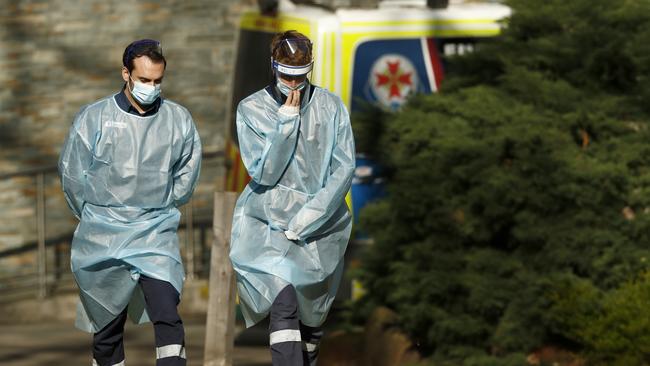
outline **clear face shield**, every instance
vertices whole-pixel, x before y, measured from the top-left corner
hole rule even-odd
[[[273,54],[279,54],[282,58],[299,59],[311,54],[311,42],[307,39],[285,39],[278,43],[272,53]],[[277,62],[272,56],[271,61],[273,72],[289,76],[303,76],[312,71],[313,65],[313,60],[304,65],[290,65]]]

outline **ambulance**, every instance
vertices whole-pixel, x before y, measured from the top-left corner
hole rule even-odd
[[[297,5],[287,1],[280,1],[279,9],[250,11],[243,14],[240,19],[231,103],[226,154],[226,177],[225,190],[241,192],[249,179],[239,155],[235,124],[235,108],[243,98],[268,85],[272,80],[269,44],[274,33],[294,29],[308,36],[313,41],[314,67],[309,78],[311,82],[340,96],[352,114],[358,111],[363,103],[372,103],[396,111],[412,93],[433,93],[438,91],[445,73],[454,71],[447,69],[446,59],[450,56],[471,52],[477,45],[499,35],[503,20],[511,14],[510,8],[496,2],[465,2],[451,0],[449,5],[443,8],[429,8],[426,1],[410,0],[384,0],[374,9],[344,9],[330,10],[321,6]],[[363,204],[362,200],[356,200],[355,211]]]

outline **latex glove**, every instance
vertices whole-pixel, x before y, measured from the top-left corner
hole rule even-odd
[[[295,241],[299,240],[299,238],[297,234],[291,231],[287,230],[288,231],[284,231],[284,233],[288,240]]]
[[[300,91],[295,90],[290,92],[284,105],[279,108],[279,113],[289,116],[294,116],[299,113],[300,103]]]

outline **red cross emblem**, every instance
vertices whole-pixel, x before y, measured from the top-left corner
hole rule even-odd
[[[396,97],[401,99],[402,95],[401,90],[406,86],[413,87],[412,78],[412,72],[405,72],[400,66],[400,61],[399,59],[392,62],[387,60],[386,62],[387,66],[383,73],[375,73],[376,81],[376,86],[388,89],[390,98]]]
[[[377,59],[373,64],[368,74],[368,83],[374,97],[380,103],[385,106],[393,109],[398,108],[406,101],[406,97],[417,90],[419,80],[417,72],[413,64],[408,58],[398,54],[385,54]]]

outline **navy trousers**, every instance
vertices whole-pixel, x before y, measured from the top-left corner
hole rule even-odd
[[[322,330],[318,328],[309,327],[302,324],[299,319],[297,298],[295,288],[291,285],[284,288],[278,295],[271,306],[269,332],[270,344],[273,366],[315,366],[318,354],[318,347],[323,334]]]
[[[186,361],[183,324],[177,310],[180,299],[177,290],[168,282],[141,276],[138,282],[143,291],[146,302],[146,310],[154,327],[156,351],[156,366],[186,366]],[[94,334],[93,341],[93,366],[123,366],[125,359],[123,341],[124,326],[127,316],[127,308],[120,315],[100,331]]]

